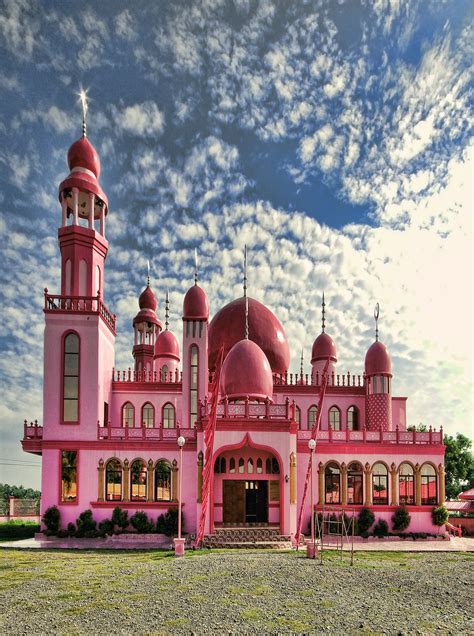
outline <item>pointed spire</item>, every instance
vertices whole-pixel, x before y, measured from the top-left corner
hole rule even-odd
[[[88,107],[87,92],[82,87],[79,92],[79,98],[81,102],[82,108],[82,115],[83,113],[82,122],[82,133],[83,137],[87,137],[87,121],[86,123]]]
[[[300,376],[303,377],[304,358],[304,352],[302,347],[301,353],[300,366]]]
[[[326,332],[325,331],[325,305],[326,307],[325,301],[325,297],[324,292],[323,290],[322,301],[322,333]]]
[[[378,322],[380,310],[379,309],[379,303],[377,302],[374,309],[375,329],[375,337],[377,342],[378,340],[379,335],[378,328]]]
[[[149,288],[150,284],[150,262],[151,261],[147,260],[147,285]]]
[[[195,267],[194,280],[196,286],[198,282],[198,257],[197,248],[195,248],[194,253]]]
[[[247,245],[244,245],[244,275],[243,284],[245,303],[245,339],[248,340],[249,336],[248,313],[248,308],[247,285]]]
[[[245,243],[244,250],[244,278],[243,282],[244,296],[245,298],[247,295],[247,246]]]
[[[167,332],[169,325],[169,292],[167,289],[166,293],[165,308],[165,329]]]

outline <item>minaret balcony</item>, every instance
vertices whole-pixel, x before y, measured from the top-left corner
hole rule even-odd
[[[46,288],[44,291],[44,313],[67,314],[84,314],[88,315],[93,314],[99,316],[115,336],[116,330],[116,315],[111,313],[99,295],[95,296],[84,296],[56,295],[50,294]]]
[[[42,454],[42,449],[43,429],[42,425],[39,425],[37,419],[33,422],[28,423],[28,421],[24,419],[24,433],[22,441],[22,446],[24,451],[40,455]]]

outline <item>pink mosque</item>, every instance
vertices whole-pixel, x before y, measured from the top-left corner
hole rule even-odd
[[[386,346],[377,338],[368,347],[363,366],[356,375],[337,373],[337,347],[324,326],[324,298],[322,332],[315,338],[311,353],[311,371],[289,374],[290,351],[284,329],[276,316],[259,301],[245,295],[214,311],[212,321],[207,296],[197,277],[183,298],[183,333],[181,345],[169,327],[167,300],[163,324],[150,283],[140,294],[130,336],[134,369],[116,370],[114,364],[116,317],[104,304],[108,200],[99,183],[100,160],[84,131],[83,135],[68,151],[69,174],[59,186],[61,220],[58,235],[61,258],[61,293],[44,292],[44,425],[24,423],[23,450],[42,456],[42,513],[53,504],[60,509],[62,526],[75,521],[82,511],[91,509],[97,522],[110,516],[117,504],[130,514],[142,509],[152,519],[177,506],[180,482],[184,529],[190,536],[198,530],[203,502],[203,469],[206,453],[205,432],[212,412],[211,385],[219,358],[223,355],[204,531],[209,536],[223,527],[264,527],[290,539],[295,537],[310,453],[308,443],[315,420],[324,368],[328,361],[328,383],[321,410],[313,474],[314,506],[359,509],[367,507],[390,524],[397,506],[406,504],[411,516],[409,531],[440,532],[431,521],[431,508],[444,502],[444,450],[442,430],[407,431],[406,398],[392,395],[392,362]],[[302,530],[307,533],[311,505],[308,498],[302,513]],[[185,439],[180,462],[179,436]]]

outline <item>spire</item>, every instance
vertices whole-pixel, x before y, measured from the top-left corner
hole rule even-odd
[[[375,335],[376,341],[378,341],[379,331],[378,333],[378,328],[379,308],[379,303],[377,302],[374,309],[375,329]]]
[[[323,290],[322,301],[322,333],[326,332],[325,331],[325,305],[326,307],[325,301],[325,297],[324,292]]]
[[[245,243],[244,250],[244,273],[243,284],[245,303],[245,339],[248,340],[249,336],[248,313],[248,308],[247,285],[247,246]]]
[[[82,133],[83,137],[87,137],[87,123],[86,121],[88,109],[87,92],[82,87],[79,92],[79,98],[81,102],[82,108],[82,115],[83,113],[82,122]]]
[[[147,260],[147,285],[149,288],[150,284],[150,262],[151,261]]]
[[[303,377],[303,368],[304,358],[303,347],[301,351],[300,368],[300,376]]]
[[[166,332],[168,330],[169,322],[169,292],[167,289],[166,293],[165,308],[165,328]]]
[[[195,266],[194,281],[195,285],[197,285],[198,281],[198,259],[197,248],[195,248],[194,253]]]

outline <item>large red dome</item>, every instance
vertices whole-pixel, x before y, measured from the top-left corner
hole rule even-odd
[[[245,399],[247,397],[252,400],[261,400],[272,399],[273,391],[273,380],[272,371],[268,360],[261,348],[253,341],[245,339],[235,344],[226,357],[222,368],[221,383],[221,394],[231,400]]]
[[[179,361],[180,359],[179,345],[176,337],[170,330],[165,330],[159,334],[156,340],[154,351],[154,358],[173,358]]]
[[[365,372],[367,376],[376,375],[392,375],[392,365],[389,352],[386,346],[381,341],[376,341],[371,345],[366,354],[365,361]]]
[[[274,314],[260,302],[252,298],[248,298],[249,316],[249,339],[256,343],[263,351],[267,358],[274,373],[284,373],[288,370],[290,359],[289,347],[285,333],[281,324]],[[209,327],[209,369],[214,370],[221,345],[224,345],[224,357],[228,354],[232,347],[244,337],[245,321],[245,297],[233,301],[221,309],[213,318]]]
[[[333,362],[337,362],[336,347],[334,342],[332,338],[326,333],[322,332],[315,340],[313,344],[312,351],[312,356],[311,363],[315,362],[319,360],[324,360],[329,357]]]

